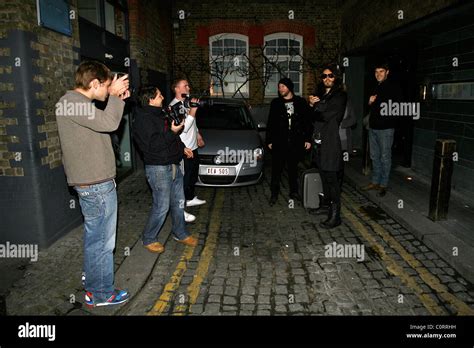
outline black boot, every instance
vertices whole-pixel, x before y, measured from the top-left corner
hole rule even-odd
[[[330,213],[328,214],[329,218],[325,221],[320,224],[320,226],[329,229],[339,226],[341,223],[340,213],[341,207],[340,203],[331,203],[330,209]]]
[[[327,212],[326,210],[327,216],[325,220],[320,222],[320,226],[323,227],[325,227],[325,224],[329,222],[332,216],[332,206],[331,203],[328,207],[328,208]]]
[[[328,214],[328,213],[330,206],[330,202],[325,198],[324,194],[320,194],[322,193],[318,194],[319,198],[319,207],[313,210],[313,213],[316,215],[321,215]]]

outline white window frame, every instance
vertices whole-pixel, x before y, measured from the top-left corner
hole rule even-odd
[[[294,92],[301,95],[303,87],[303,73],[301,68],[301,64],[303,64],[302,55],[303,57],[303,37],[297,34],[286,32],[280,32],[267,35],[264,38],[264,45],[265,49],[264,53],[270,60],[278,62],[282,62],[286,61],[293,62],[299,62],[300,65],[298,82],[292,79],[293,82],[297,82],[299,87],[299,91]],[[300,45],[300,52],[298,57],[292,56],[290,54],[286,55],[279,56],[276,58],[271,58],[278,55],[267,55],[266,49],[267,51],[266,42],[273,40],[279,40],[277,39],[293,40],[298,41]],[[278,96],[278,86],[272,86],[269,80],[265,88],[265,97],[274,97]],[[266,70],[267,68],[264,61],[264,76],[266,76]],[[277,82],[279,79],[277,77]]]
[[[225,76],[224,81],[234,85],[233,91],[225,91],[225,97],[248,97],[249,93],[249,63],[246,58],[249,57],[249,43],[248,36],[235,33],[221,33],[209,37],[209,64],[211,72],[213,70],[212,63],[220,55],[213,55],[213,50],[212,43],[221,39],[231,39],[243,41],[245,42],[245,53],[246,57],[241,55],[235,55],[234,58],[227,57],[223,54],[224,61],[228,63],[234,63],[234,59],[238,57],[237,65],[242,62],[247,64],[247,76],[242,78],[239,83],[239,77],[236,73],[231,71],[228,75]],[[210,91],[212,96],[222,96],[222,91],[220,86],[215,87],[214,79],[212,75],[210,77]],[[235,91],[243,84],[242,88],[240,88],[240,93]],[[242,83],[246,80],[245,84]]]

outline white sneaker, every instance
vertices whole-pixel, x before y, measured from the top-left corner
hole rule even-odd
[[[196,197],[198,196],[195,196],[192,200],[188,200],[186,203],[186,205],[187,207],[196,206],[202,205],[206,203],[206,201],[205,200],[201,200]]]
[[[186,222],[192,222],[196,220],[196,217],[193,215],[189,213],[185,212],[184,211],[185,221]]]

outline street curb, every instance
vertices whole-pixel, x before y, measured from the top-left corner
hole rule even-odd
[[[448,230],[416,211],[414,207],[404,202],[404,208],[399,210],[398,205],[399,197],[389,191],[384,197],[377,197],[376,192],[366,191],[361,191],[359,187],[369,183],[370,179],[346,164],[345,169],[345,180],[360,193],[385,211],[396,220],[405,228],[428,246],[439,254],[441,258],[449,264],[469,282],[474,283],[474,248],[455,236]],[[458,247],[458,256],[453,256],[453,247]]]
[[[85,305],[83,309],[92,315],[105,316],[122,315],[121,313],[125,311],[130,303],[134,300],[148,280],[152,272],[160,257],[164,253],[158,254],[151,253],[143,247],[140,237],[130,251],[130,255],[126,257],[122,264],[116,269],[115,276],[115,284],[117,288],[126,289],[130,292],[130,299],[126,304],[106,307],[97,307],[89,310]],[[166,247],[166,243],[171,235],[171,219],[168,218],[158,236],[158,241]],[[73,311],[70,315],[76,315]]]

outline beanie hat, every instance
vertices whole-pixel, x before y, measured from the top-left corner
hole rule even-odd
[[[285,77],[279,80],[278,84],[282,84],[286,86],[293,94],[294,92],[294,84],[291,80],[291,79]]]

